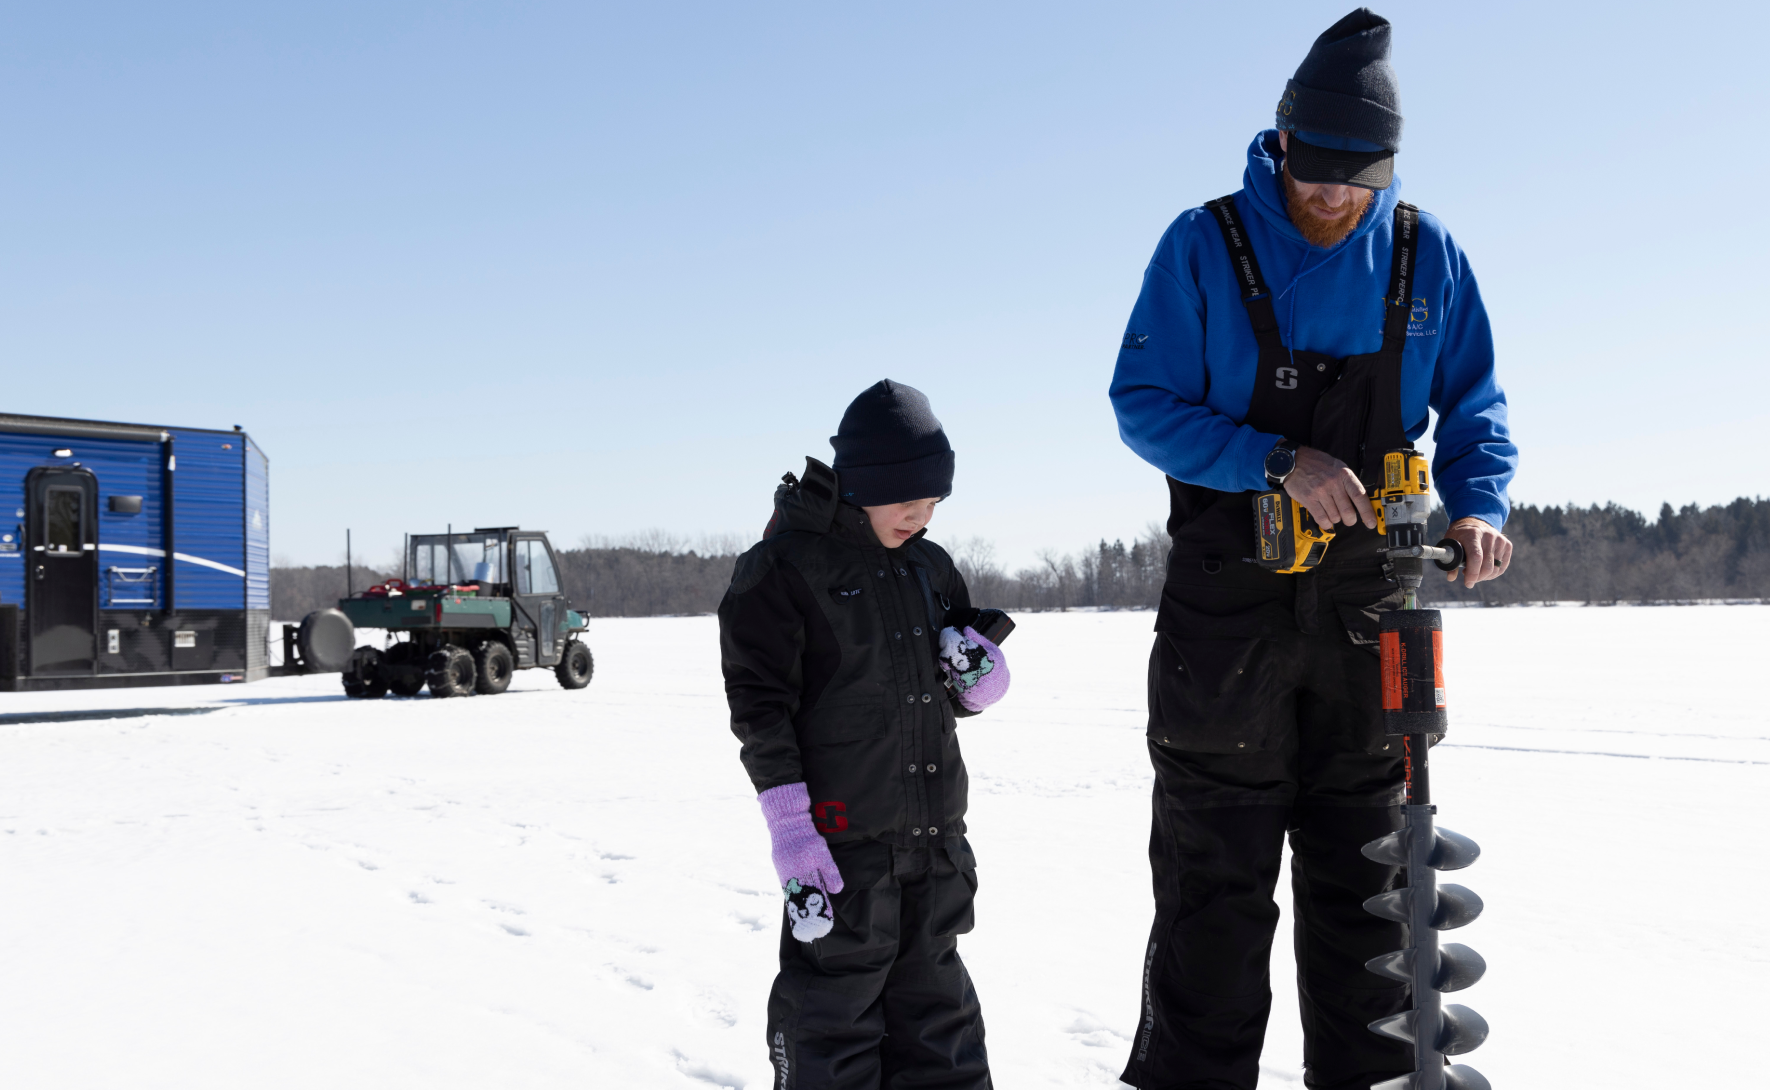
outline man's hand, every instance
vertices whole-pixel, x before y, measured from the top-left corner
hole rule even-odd
[[[1504,572],[1512,557],[1513,545],[1509,539],[1483,520],[1471,517],[1459,519],[1449,527],[1447,536],[1457,541],[1465,552],[1465,562],[1462,570],[1465,587],[1470,588],[1483,581],[1496,578]],[[1458,572],[1447,573],[1447,581],[1456,581]]]
[[[1304,506],[1325,530],[1338,522],[1350,526],[1362,521],[1367,528],[1376,528],[1376,512],[1357,475],[1342,461],[1314,448],[1298,447],[1293,472],[1285,479],[1284,492]]]

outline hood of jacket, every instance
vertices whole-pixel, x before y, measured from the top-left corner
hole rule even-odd
[[[773,514],[763,534],[763,541],[783,532],[802,531],[821,534],[840,529],[852,535],[857,544],[881,546],[864,510],[839,498],[839,474],[828,465],[808,456],[802,477],[787,474],[775,489]],[[919,541],[927,534],[924,526],[909,541]]]
[[[1268,129],[1257,135],[1248,148],[1243,192],[1274,233],[1308,252],[1301,265],[1319,265],[1319,261],[1347,248],[1349,243],[1373,230],[1375,225],[1387,222],[1399,200],[1400,178],[1397,174],[1388,188],[1375,192],[1367,210],[1354,230],[1332,248],[1323,249],[1308,242],[1289,219],[1282,175],[1283,153],[1280,148],[1277,129]]]

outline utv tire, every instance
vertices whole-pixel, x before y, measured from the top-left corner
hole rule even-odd
[[[381,672],[385,680],[389,692],[399,697],[414,697],[422,691],[426,683],[425,665],[420,656],[422,650],[417,643],[408,641],[393,644],[383,655]]]
[[[590,683],[594,668],[593,657],[587,645],[577,641],[572,641],[567,644],[564,653],[555,669],[556,677],[563,688],[570,690],[582,689]]]
[[[370,647],[359,647],[351,654],[342,672],[343,687],[347,697],[372,699],[384,696],[387,690],[386,681],[382,678],[380,651]]]
[[[472,656],[460,646],[449,645],[435,651],[429,656],[426,676],[429,689],[433,697],[449,697],[470,695],[474,690],[476,672]]]
[[[501,641],[493,639],[485,642],[477,649],[473,657],[476,671],[474,686],[477,692],[487,695],[497,695],[507,690],[512,680],[515,668],[514,657],[508,647]]]

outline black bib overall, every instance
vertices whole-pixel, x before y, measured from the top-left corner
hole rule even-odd
[[[1252,492],[1227,493],[1170,480],[1172,548],[1150,665],[1148,746],[1156,773],[1150,855],[1157,911],[1144,964],[1143,1009],[1123,1081],[1140,1088],[1255,1088],[1271,995],[1267,968],[1278,912],[1273,899],[1286,834],[1291,842],[1299,990],[1309,1087],[1346,1090],[1412,1070],[1408,1048],[1366,1030],[1368,1022],[1407,1008],[1407,990],[1365,971],[1363,963],[1402,942],[1401,927],[1363,912],[1362,901],[1394,883],[1397,870],[1363,859],[1358,847],[1398,826],[1401,763],[1381,727],[1376,614],[1400,606],[1400,588],[1383,576],[1382,541],[1373,529],[1339,526],[1322,564],[1310,572],[1285,576],[1242,561],[1255,553]],[[1400,382],[1417,242],[1417,210],[1403,203],[1395,209],[1393,259],[1379,350],[1341,359],[1284,345],[1269,291],[1231,197],[1207,204],[1223,235],[1259,349],[1257,378],[1245,423],[1336,456],[1374,485],[1385,451],[1407,445],[1400,407]]]
[[[1174,661],[1166,671],[1152,672],[1150,738],[1158,743],[1199,752],[1242,753],[1266,748],[1294,717],[1283,678],[1257,668],[1269,643],[1292,634],[1329,637],[1369,649],[1373,685],[1376,675],[1377,612],[1400,605],[1400,587],[1383,576],[1382,537],[1362,524],[1338,527],[1321,566],[1304,574],[1277,574],[1246,561],[1255,551],[1252,492],[1228,493],[1169,479],[1171,552],[1156,628]],[[1245,423],[1333,455],[1354,469],[1369,488],[1378,482],[1384,452],[1408,444],[1401,413],[1400,384],[1416,248],[1417,209],[1400,203],[1394,213],[1394,252],[1380,349],[1343,358],[1288,348],[1282,341],[1272,299],[1231,197],[1207,204],[1222,231],[1258,346],[1257,376]],[[1376,754],[1384,744],[1379,708],[1373,701],[1360,745]]]

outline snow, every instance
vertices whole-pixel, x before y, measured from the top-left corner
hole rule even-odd
[[[344,701],[335,675],[219,687],[0,695],[0,1084],[9,1088],[534,1087],[769,1087],[762,1023],[781,916],[764,829],[726,726],[711,617],[596,622],[596,680],[575,694],[534,670],[499,698]],[[1493,1024],[1489,1044],[1467,1058],[1498,1086],[1761,1086],[1754,1034],[1770,1010],[1762,988],[1770,952],[1761,924],[1770,895],[1762,832],[1770,811],[1770,728],[1755,678],[1770,642],[1770,608],[1746,607],[1460,610],[1446,612],[1453,730],[1432,761],[1442,823],[1482,843],[1483,860],[1455,877],[1487,900],[1487,915],[1457,935],[1489,960],[1489,979],[1459,996]],[[1007,645],[1015,688],[997,709],[961,725],[973,780],[971,840],[980,860],[979,928],[960,945],[982,997],[998,1086],[1114,1086],[1136,1021],[1138,969],[1151,909],[1145,858],[1150,778],[1142,738],[1149,613],[1027,615]],[[1261,1084],[1300,1088],[1300,1042],[1284,929],[1274,953],[1275,1004]]]

